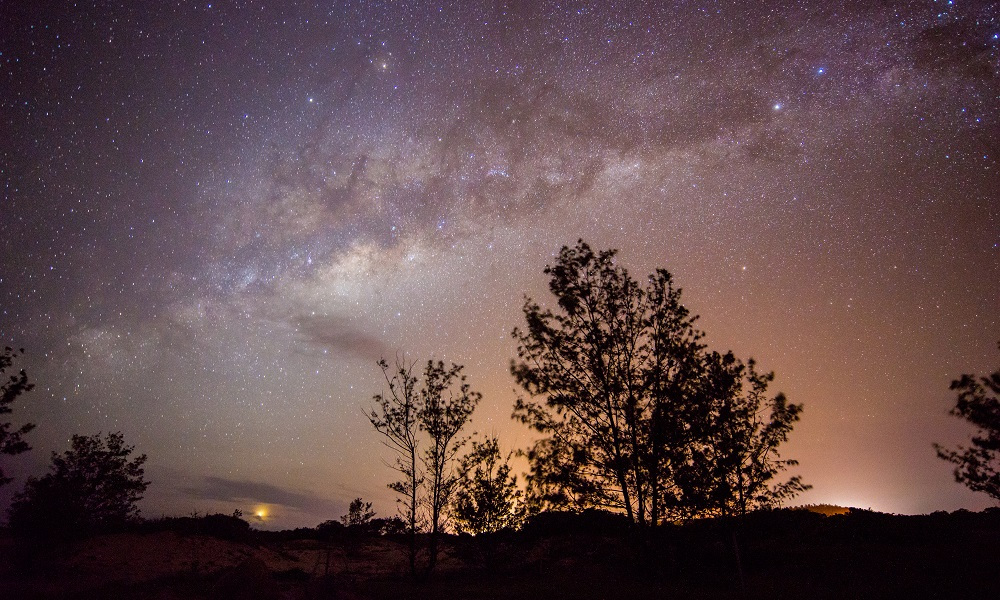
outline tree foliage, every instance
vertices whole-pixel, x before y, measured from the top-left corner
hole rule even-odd
[[[139,514],[138,504],[149,484],[144,477],[145,454],[129,459],[135,448],[126,444],[120,431],[103,437],[99,434],[91,436],[73,435],[70,450],[60,454],[53,452],[50,472],[40,478],[29,477],[23,490],[15,496],[9,511],[10,526],[17,531],[57,534],[82,534],[119,527],[138,518]]]
[[[420,426],[428,435],[428,446],[425,451],[423,461],[428,480],[427,504],[430,515],[430,546],[428,571],[434,568],[437,556],[437,540],[445,525],[446,511],[452,500],[457,478],[454,462],[464,441],[459,435],[481,398],[480,394],[471,390],[460,364],[445,368],[444,363],[429,361],[425,370],[423,391],[421,395]]]
[[[494,435],[482,441],[473,441],[471,449],[460,461],[459,478],[453,509],[454,522],[458,531],[471,534],[492,533],[505,529],[518,529],[525,518],[525,506],[509,463],[512,453],[504,457],[501,453],[498,440]]]
[[[460,435],[482,395],[472,390],[462,370],[464,366],[453,364],[448,368],[442,361],[428,361],[420,377],[412,373],[416,363],[406,363],[398,359],[391,375],[388,364],[384,359],[379,362],[388,390],[374,396],[374,407],[367,415],[374,428],[383,435],[384,442],[396,455],[393,467],[403,477],[388,486],[400,495],[401,511],[409,527],[411,571],[416,575],[416,533],[426,525],[430,534],[426,572],[432,571],[436,563],[438,538],[446,523],[445,509],[450,505],[456,480],[455,460],[464,440]]]
[[[766,394],[768,385],[774,378],[773,373],[759,373],[753,360],[743,364],[730,353],[722,355],[712,352],[702,357],[710,373],[708,392],[698,399],[704,402],[705,427],[685,450],[691,454],[679,471],[680,488],[685,492],[687,501],[679,508],[688,514],[711,515],[741,515],[753,510],[773,507],[807,489],[798,475],[779,483],[773,479],[788,467],[797,465],[797,461],[780,458],[777,449],[788,437],[802,410],[801,405],[790,404],[782,393],[770,398]]]
[[[12,424],[2,415],[8,415],[12,413],[11,404],[21,395],[31,390],[34,386],[29,380],[24,370],[20,370],[14,374],[6,376],[7,371],[13,366],[14,359],[20,354],[24,353],[23,349],[16,351],[9,347],[5,347],[0,354],[0,397],[0,454],[15,455],[28,451],[32,448],[22,437],[34,429],[35,425],[31,423],[27,423],[16,429],[12,429]],[[10,483],[13,479],[8,477],[0,466],[0,486]]]
[[[528,480],[532,502],[546,506],[619,509],[635,522],[645,525],[692,514],[740,512],[773,504],[805,488],[797,478],[778,485],[773,481],[778,472],[795,462],[781,460],[776,451],[801,413],[801,405],[789,404],[782,394],[770,399],[764,395],[772,374],[762,375],[730,354],[709,353],[701,341],[704,334],[694,326],[697,319],[680,303],[680,292],[668,271],[658,268],[643,286],[615,261],[615,250],[596,252],[580,240],[575,247],[563,247],[556,262],[545,269],[558,309],[545,309],[528,297],[523,307],[526,324],[512,333],[518,344],[518,358],[511,363],[511,372],[530,398],[518,398],[513,416],[544,435],[527,454],[531,465]]]
[[[412,374],[415,363],[406,364],[402,359],[397,358],[394,372],[390,373],[388,364],[383,358],[378,362],[387,386],[387,392],[376,394],[373,399],[375,406],[367,415],[374,428],[384,437],[383,443],[395,453],[393,468],[403,477],[388,486],[399,495],[400,512],[408,527],[409,541],[409,561],[411,573],[416,574],[417,557],[416,534],[421,526],[420,513],[420,491],[425,479],[418,460],[419,428],[419,413],[420,407],[417,377]]]
[[[989,375],[980,377],[970,374],[964,374],[958,379],[951,382],[950,389],[957,391],[956,403],[949,413],[967,421],[977,428],[968,447],[960,446],[954,451],[935,444],[938,456],[956,465],[954,472],[955,479],[973,491],[984,492],[995,500],[1000,501],[1000,368]]]
[[[389,487],[400,495],[401,513],[407,524],[412,537],[421,527],[419,493],[425,479],[419,461],[419,422],[420,400],[417,377],[412,374],[415,363],[408,364],[397,358],[395,369],[390,375],[388,363],[383,359],[378,362],[387,386],[387,392],[376,394],[373,399],[375,406],[367,415],[374,428],[385,437],[383,443],[395,453],[393,467],[402,477],[399,481],[391,483]],[[411,568],[415,568],[415,549],[411,543]]]
[[[369,525],[376,514],[372,507],[372,502],[365,502],[360,497],[355,499],[351,502],[347,513],[341,517],[341,522],[345,527],[352,528],[364,528]]]

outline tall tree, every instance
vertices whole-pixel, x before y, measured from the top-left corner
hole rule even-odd
[[[401,512],[406,523],[409,540],[409,561],[411,573],[417,574],[417,556],[416,535],[421,525],[419,515],[420,490],[425,478],[420,467],[418,450],[419,440],[419,416],[421,404],[417,377],[412,374],[415,363],[408,363],[397,357],[395,369],[390,375],[388,363],[383,358],[378,362],[387,386],[387,392],[374,395],[373,399],[375,406],[367,415],[374,428],[384,437],[383,443],[395,453],[393,467],[403,478],[388,485],[400,496]]]
[[[29,380],[23,369],[7,377],[6,373],[12,367],[14,359],[20,354],[24,353],[23,349],[16,351],[9,347],[4,347],[0,355],[0,412],[0,454],[15,455],[28,451],[32,447],[21,437],[34,429],[35,425],[31,423],[27,423],[16,429],[12,429],[12,425],[4,416],[12,413],[11,404],[21,395],[31,390],[34,386]],[[13,479],[8,477],[0,465],[0,486],[10,483]]]
[[[950,389],[957,391],[956,403],[949,413],[964,419],[977,428],[968,447],[960,446],[954,450],[945,448],[938,444],[934,445],[939,457],[956,465],[954,473],[955,479],[974,491],[985,492],[995,500],[1000,501],[1000,368],[991,374],[979,377],[972,374],[964,374],[958,379],[951,382]]]
[[[643,286],[615,261],[615,250],[595,252],[581,240],[573,247],[563,247],[555,264],[544,269],[559,309],[545,309],[529,298],[524,303],[525,327],[512,332],[518,343],[518,358],[510,364],[512,373],[531,398],[518,398],[513,415],[544,435],[528,453],[532,464],[528,480],[532,501],[619,509],[638,524],[656,524],[666,517],[707,510],[707,500],[728,492],[738,496],[739,490],[724,482],[725,464],[758,462],[754,476],[757,481],[791,463],[778,461],[775,449],[786,437],[802,406],[787,404],[782,395],[776,405],[779,420],[768,430],[758,414],[762,400],[761,394],[742,396],[743,367],[729,354],[708,353],[701,341],[704,334],[693,326],[697,319],[680,303],[680,293],[668,271],[658,268]],[[757,499],[794,491],[798,483],[787,487],[752,486]],[[743,420],[733,425],[722,414],[726,412]],[[746,477],[752,467],[746,466],[736,478]],[[751,493],[744,480],[743,494]]]
[[[797,461],[781,458],[777,448],[787,440],[795,422],[799,420],[802,408],[801,404],[791,404],[783,394],[768,397],[766,388],[774,378],[774,373],[759,373],[752,358],[745,365],[730,353],[723,354],[712,352],[704,358],[712,375],[707,379],[712,382],[705,399],[708,417],[705,421],[706,429],[687,447],[693,458],[685,463],[689,473],[682,477],[680,486],[686,499],[684,507],[693,513],[726,516],[743,515],[752,510],[771,508],[811,487],[802,483],[798,475],[777,484],[774,478],[788,467],[798,465]]]
[[[421,396],[422,404],[419,415],[421,428],[428,434],[428,446],[424,455],[424,464],[428,478],[429,489],[427,501],[430,514],[430,546],[428,572],[435,567],[438,551],[438,539],[444,524],[445,509],[450,505],[457,477],[455,466],[456,457],[465,440],[458,436],[481,398],[481,394],[472,390],[466,376],[462,374],[463,366],[454,364],[447,369],[443,362],[428,361],[424,376],[424,384]]]
[[[389,487],[400,494],[410,533],[410,564],[412,574],[417,574],[416,534],[421,528],[425,513],[430,535],[426,571],[430,572],[436,565],[439,537],[445,522],[445,510],[450,504],[456,479],[455,459],[464,441],[459,435],[482,395],[472,390],[460,365],[445,366],[443,362],[428,361],[421,378],[412,374],[414,363],[407,365],[397,361],[396,371],[390,377],[387,364],[383,359],[380,364],[388,386],[388,393],[374,396],[375,408],[367,415],[373,426],[385,438],[384,442],[397,454],[395,468],[404,478]],[[422,442],[427,446],[421,452]]]
[[[122,433],[90,436],[73,435],[70,449],[61,454],[53,452],[50,472],[41,478],[29,477],[23,491],[16,495],[9,510],[9,521],[12,529],[23,532],[67,536],[119,527],[139,517],[138,503],[150,483],[144,479],[145,454],[129,459],[135,447],[125,444]]]
[[[639,472],[632,447],[634,419],[641,413],[634,359],[641,332],[645,295],[634,280],[613,262],[614,252],[595,253],[582,241],[574,248],[563,247],[555,266],[546,267],[550,291],[556,296],[560,312],[543,309],[529,298],[525,303],[526,330],[514,329],[520,362],[512,362],[512,372],[519,384],[532,396],[544,398],[544,404],[519,398],[513,415],[547,436],[535,449],[535,459],[545,458],[556,462],[536,470],[553,473],[560,485],[574,486],[560,494],[581,504],[620,508],[633,520],[638,502],[636,495]]]

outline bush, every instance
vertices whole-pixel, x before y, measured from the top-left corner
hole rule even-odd
[[[137,504],[148,486],[142,466],[147,456],[141,455],[129,460],[134,448],[125,444],[121,433],[111,433],[103,438],[99,434],[92,436],[73,435],[71,449],[61,454],[53,453],[50,472],[41,478],[29,477],[22,492],[15,496],[8,513],[10,526],[15,532],[45,537],[70,537],[121,528],[137,521],[139,514]]]

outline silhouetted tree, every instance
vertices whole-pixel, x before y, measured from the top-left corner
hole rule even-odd
[[[492,435],[481,442],[473,441],[471,450],[460,460],[459,475],[453,510],[453,517],[458,531],[472,534],[493,533],[506,528],[517,529],[525,518],[525,509],[522,499],[522,492],[517,488],[516,477],[512,475],[509,461],[512,455],[503,456],[500,451],[498,439]]]
[[[345,529],[344,524],[336,520],[326,520],[317,525],[316,530],[317,534],[321,540],[329,540],[342,535]]]
[[[341,523],[346,527],[363,528],[369,525],[376,514],[372,509],[372,503],[363,501],[360,497],[353,500],[349,506],[348,513],[341,517]]]
[[[443,529],[446,509],[451,503],[457,478],[455,459],[464,441],[459,435],[481,398],[481,394],[472,390],[462,372],[463,366],[454,364],[449,368],[445,368],[444,363],[428,361],[424,376],[424,384],[421,395],[420,426],[428,435],[428,447],[425,451],[423,459],[429,486],[427,501],[430,514],[430,541],[428,571],[433,570],[437,560],[439,536]]]
[[[744,395],[745,366],[729,354],[708,353],[701,341],[704,334],[693,326],[697,319],[680,302],[681,289],[674,287],[671,273],[659,268],[643,287],[615,262],[615,250],[595,252],[580,240],[575,247],[563,247],[555,264],[544,269],[559,310],[544,309],[529,298],[524,303],[525,327],[512,332],[518,343],[518,359],[511,363],[512,374],[534,400],[518,398],[513,416],[545,435],[527,452],[531,467],[528,477],[530,501],[544,506],[595,507],[622,510],[634,523],[655,524],[667,517],[716,510],[760,506],[805,488],[797,478],[771,488],[773,475],[793,462],[779,460],[776,451],[801,411],[801,405],[789,405],[782,395],[766,402],[762,394],[771,376],[753,376]]]
[[[995,500],[1000,501],[1000,369],[989,375],[978,377],[971,374],[963,374],[960,379],[952,381],[950,388],[958,392],[955,406],[951,409],[950,414],[964,419],[977,428],[969,447],[960,446],[955,450],[947,449],[938,444],[934,445],[939,457],[956,465],[954,473],[955,479],[974,491],[985,492]]]
[[[458,436],[482,396],[471,389],[459,364],[446,368],[443,362],[428,361],[421,378],[412,375],[413,363],[408,365],[397,360],[395,373],[389,375],[388,365],[384,359],[379,362],[388,386],[388,394],[378,394],[374,397],[375,407],[368,415],[372,425],[385,437],[384,441],[397,455],[394,467],[404,478],[389,485],[402,497],[403,513],[409,524],[411,572],[416,573],[416,534],[423,522],[418,513],[421,505],[426,509],[430,534],[427,573],[435,568],[438,551],[438,538],[443,529],[446,509],[450,504],[456,478],[454,462],[464,440]],[[419,449],[421,432],[425,433],[427,446],[421,453]]]
[[[785,442],[802,409],[801,405],[790,404],[782,393],[768,398],[766,389],[774,377],[774,373],[757,373],[753,359],[744,365],[730,353],[724,355],[713,352],[704,357],[710,384],[703,400],[708,411],[705,430],[684,449],[692,455],[678,470],[678,485],[686,499],[684,508],[694,514],[743,515],[753,510],[777,507],[784,501],[811,487],[803,484],[797,475],[782,483],[774,484],[774,478],[789,466],[798,465],[797,461],[780,459],[778,446]]]
[[[406,523],[399,516],[394,516],[386,518],[374,518],[370,523],[372,531],[380,535],[398,535],[406,533],[408,529]]]
[[[36,426],[31,423],[27,423],[16,429],[11,430],[12,424],[3,416],[12,413],[11,405],[20,395],[29,391],[35,386],[29,382],[25,370],[20,370],[15,374],[6,377],[6,371],[12,367],[15,358],[20,354],[25,353],[23,349],[16,351],[6,346],[0,354],[0,413],[0,454],[16,455],[32,449],[22,436],[30,432]],[[0,487],[11,482],[13,478],[7,477],[0,465]]]
[[[418,460],[420,397],[418,390],[418,379],[412,373],[415,363],[407,364],[397,356],[395,371],[390,375],[388,364],[383,357],[378,363],[383,373],[388,389],[387,393],[376,394],[373,399],[375,406],[367,415],[374,428],[385,437],[383,443],[396,454],[393,468],[402,475],[402,480],[388,484],[391,489],[399,494],[400,511],[408,526],[409,544],[409,561],[411,573],[416,574],[416,534],[421,524],[419,518],[419,491],[424,479]]]
[[[129,459],[135,447],[125,444],[122,433],[116,431],[102,438],[100,434],[89,436],[73,435],[70,449],[62,454],[52,453],[52,462],[49,473],[40,478],[30,477],[22,491],[16,495],[9,510],[9,522],[12,529],[27,533],[39,533],[70,536],[121,526],[139,517],[137,504],[150,483],[144,479],[145,454]]]

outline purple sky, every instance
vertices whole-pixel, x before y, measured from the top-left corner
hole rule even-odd
[[[380,387],[379,356],[461,362],[484,399],[470,430],[499,434],[505,448],[525,447],[532,436],[509,418],[516,391],[508,371],[524,293],[549,303],[543,270],[561,246],[582,238],[595,248],[619,248],[621,263],[640,279],[659,266],[672,271],[712,348],[733,351],[778,374],[773,389],[806,406],[785,453],[814,489],[798,499],[906,513],[986,507],[991,502],[955,483],[931,443],[959,444],[971,431],[947,412],[953,400],[947,384],[962,373],[995,370],[1000,332],[1000,23],[996,6],[986,2],[499,2],[155,2],[3,3],[0,45],[0,241],[0,342],[28,350],[21,362],[38,387],[15,407],[14,422],[34,420],[33,452],[6,461],[19,480],[0,490],[0,506],[74,434],[119,430],[149,458],[146,516],[267,507],[271,527],[310,525],[341,515],[352,497],[364,496],[384,515],[394,512],[388,454],[362,413]]]

